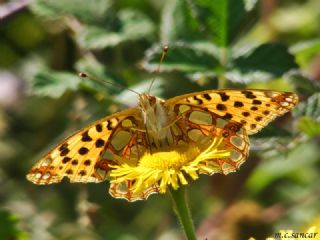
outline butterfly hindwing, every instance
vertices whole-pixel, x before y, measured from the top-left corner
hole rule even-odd
[[[136,134],[129,130],[133,127],[139,127],[141,119],[139,110],[134,108],[106,117],[75,133],[53,149],[37,163],[33,167],[27,176],[27,179],[36,184],[48,184],[60,182],[65,176],[69,178],[71,182],[99,182],[104,180],[108,171],[108,159],[104,159],[104,153],[109,150],[111,154],[125,154],[131,149],[126,146]],[[144,135],[139,134],[140,137]]]
[[[183,134],[180,135],[185,139],[185,142],[195,142],[200,146],[205,145],[214,138],[222,136],[223,140],[222,149],[230,151],[231,154],[229,158],[217,159],[212,159],[210,163],[211,167],[214,171],[203,173],[209,174],[220,173],[227,174],[236,171],[247,158],[249,149],[249,143],[248,134],[241,124],[231,120],[226,120],[216,114],[201,106],[189,105],[188,106],[184,105],[176,104],[173,110],[176,114],[182,116],[180,120],[176,122],[176,126]]]

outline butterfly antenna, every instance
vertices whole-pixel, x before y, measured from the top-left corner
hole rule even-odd
[[[78,77],[85,78],[95,81],[102,83],[106,83],[114,86],[118,88],[127,90],[132,92],[138,95],[139,95],[141,94],[131,89],[125,87],[120,84],[112,82],[105,80],[97,79],[86,74],[82,72],[80,72]]]
[[[160,60],[159,64],[158,65],[157,69],[155,73],[159,73],[160,71],[160,67],[163,61],[165,56],[167,53],[169,49],[169,47],[168,46],[164,46]],[[155,81],[155,76],[154,76],[151,82],[150,86],[148,90],[148,93],[149,95],[152,88],[153,84]]]

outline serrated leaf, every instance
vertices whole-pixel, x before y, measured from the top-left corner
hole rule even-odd
[[[318,82],[311,78],[298,71],[292,71],[290,72],[284,76],[286,80],[288,80],[290,84],[294,86],[294,88],[296,91],[298,93],[305,96],[309,96],[313,94],[317,91],[320,91],[320,86]]]
[[[81,80],[80,79],[77,75],[78,74],[72,74],[64,72],[45,71],[47,72],[41,72],[35,75],[32,81],[32,92],[37,95],[46,96],[56,98],[60,97],[62,94],[68,90],[76,90]]]
[[[142,14],[136,11],[130,10],[123,10],[118,13],[119,19],[119,27],[117,31],[95,26],[91,26],[85,27],[81,33],[77,36],[77,40],[80,46],[87,49],[101,49],[114,46],[126,41],[132,41],[137,40],[142,38],[146,38],[150,36],[154,29],[153,23],[147,18]]]
[[[318,122],[320,122],[320,93],[318,92],[309,97],[308,100],[305,102],[300,102],[293,112],[296,117],[305,117],[305,116],[309,117]]]
[[[168,71],[180,71],[188,73],[202,72],[205,73],[214,73],[220,66],[220,65],[216,57],[215,57],[217,49],[213,44],[207,42],[205,43],[195,43],[191,44],[183,43],[179,43],[171,44],[169,51],[166,55],[165,60],[161,65],[161,71],[165,72]],[[145,58],[142,63],[143,68],[148,71],[152,72],[156,70],[159,64],[160,57],[163,50],[162,46],[156,45],[148,51]]]
[[[122,32],[127,40],[135,40],[147,37],[148,36],[154,31],[154,26],[150,19],[148,19],[145,15],[140,12],[128,9],[124,9],[126,10],[119,11],[119,17],[120,21],[122,24]]]
[[[228,79],[232,81],[237,82],[247,83],[254,80],[263,81],[282,76],[285,73],[298,67],[293,56],[289,53],[287,48],[283,45],[271,43],[267,43],[253,48],[246,52],[244,55],[236,57],[233,61],[231,69],[227,74]]]
[[[187,40],[189,41],[194,39],[198,39],[201,35],[199,28],[199,24],[193,16],[187,3],[187,1],[183,0],[167,0],[163,8],[162,15],[161,28],[161,32],[160,36],[161,38],[161,42],[169,43],[180,40]]]
[[[221,47],[227,47],[231,45],[241,34],[249,29],[255,22],[255,18],[257,6],[258,1],[254,0],[218,0],[214,1],[208,0],[196,0],[192,1],[188,1],[200,24],[204,27],[206,31],[213,40],[215,44]]]
[[[57,1],[53,0],[36,0],[31,2],[31,10],[37,14],[42,17],[51,19],[55,19],[62,16],[68,15],[72,15],[84,21],[89,22],[96,22],[104,18],[106,15],[107,10],[111,7],[112,2],[108,0],[97,0],[93,1],[79,0]]]
[[[107,47],[111,47],[116,45],[123,41],[123,36],[121,36],[121,34],[114,32],[108,32],[107,30],[100,27],[92,26],[88,27],[87,27],[77,36],[77,40],[80,46],[87,49],[102,49]]]

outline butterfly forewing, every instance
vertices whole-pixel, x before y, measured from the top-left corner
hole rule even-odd
[[[227,89],[225,90],[214,90],[188,94],[180,96],[167,100],[166,105],[170,106],[174,105],[180,109],[186,109],[192,106],[196,106],[200,107],[206,111],[213,113],[215,119],[221,118],[227,121],[231,120],[240,124],[241,124],[248,134],[253,134],[259,131],[275,118],[289,111],[293,106],[297,104],[298,99],[296,95],[292,93],[262,90],[237,90]]]
[[[81,130],[69,137],[62,143],[54,148],[33,167],[27,176],[27,179],[36,184],[48,184],[60,182],[65,176],[69,178],[71,182],[99,182],[105,180],[109,170],[108,165],[109,158],[104,158],[104,153],[109,150],[111,154],[125,155],[130,150],[126,145],[130,143],[135,134],[125,130],[135,126],[138,128],[141,121],[140,117],[140,113],[138,109],[131,109],[110,116],[100,120]],[[144,136],[140,134],[139,137]]]

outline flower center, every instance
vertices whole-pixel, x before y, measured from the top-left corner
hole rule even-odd
[[[139,162],[139,166],[142,167],[160,170],[167,170],[171,169],[178,170],[187,163],[191,161],[200,153],[200,149],[195,146],[190,147],[190,145],[185,144],[183,145],[171,147],[167,147],[163,149],[159,152],[155,152],[151,154],[150,152],[146,152],[142,157]]]

